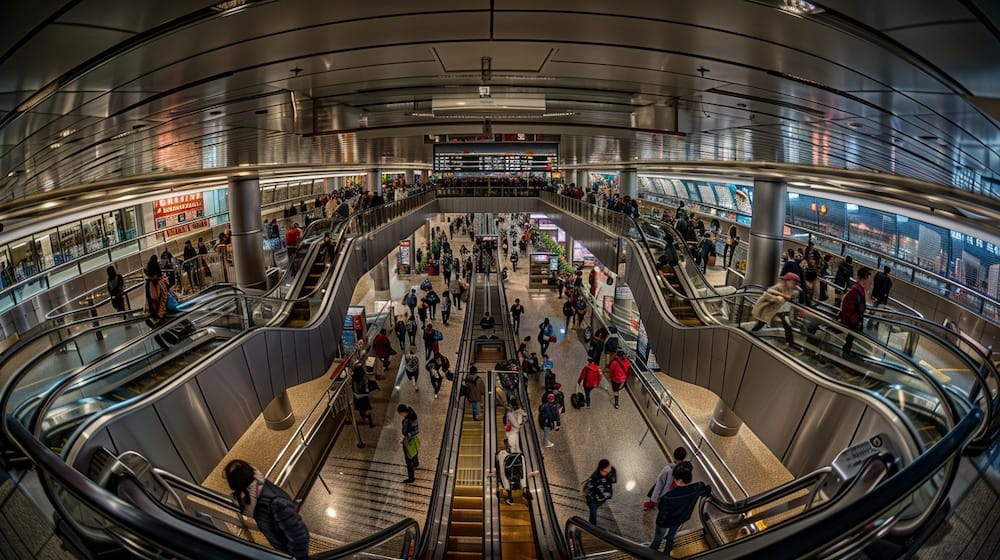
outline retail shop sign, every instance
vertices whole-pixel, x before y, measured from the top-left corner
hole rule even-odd
[[[181,235],[204,228],[209,226],[208,220],[203,219],[205,215],[205,206],[202,192],[172,196],[153,201],[153,211],[156,230],[164,233],[166,237],[171,237]]]
[[[404,239],[399,242],[399,249],[397,262],[400,274],[410,274],[411,272],[410,268],[411,258],[411,243],[409,239]]]

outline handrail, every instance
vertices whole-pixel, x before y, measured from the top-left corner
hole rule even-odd
[[[449,504],[444,503],[449,484],[453,489],[454,481],[452,475],[458,457],[457,448],[461,433],[457,431],[462,420],[463,400],[458,397],[467,370],[460,367],[467,359],[471,352],[473,337],[473,326],[477,322],[473,320],[464,320],[455,366],[455,374],[441,441],[441,451],[438,458],[437,473],[432,487],[427,516],[417,549],[416,558],[426,558],[432,537],[436,538],[441,532],[442,517]],[[476,294],[475,286],[471,281],[466,291],[469,295],[466,305],[467,316],[474,309]]]
[[[669,410],[678,410],[688,424],[696,430],[696,435],[700,437],[700,444],[690,446],[700,451],[702,442],[710,449],[730,479],[734,481],[743,495],[749,497],[750,493],[743,485],[735,473],[701,428],[687,413],[670,390],[657,380],[658,388],[653,385],[654,376],[648,374],[648,369],[637,360],[634,351],[620,341],[619,348],[628,355],[631,366],[635,372],[640,372],[644,374],[636,377],[646,388],[652,394],[664,394],[671,400],[665,404],[660,400],[658,407],[669,417]],[[595,310],[599,308],[596,301],[590,294],[586,292],[591,308]],[[610,326],[599,313],[591,314],[606,328]],[[707,465],[710,470],[715,471],[714,465]],[[666,454],[670,455],[668,450],[664,450]],[[717,480],[722,478],[716,474]]]
[[[160,536],[159,543],[183,543],[183,553],[177,556],[183,558],[210,558],[222,560],[238,560],[249,558],[266,560],[289,557],[246,542],[233,539],[203,529],[198,525],[181,522],[171,517],[155,516],[119,499],[74,468],[70,466],[35,437],[11,415],[6,415],[4,427],[13,443],[42,471],[43,477],[50,477],[59,483],[63,491],[84,503],[102,517],[135,534],[155,533]],[[52,490],[47,485],[43,485],[53,502]]]
[[[833,471],[832,466],[825,466],[793,480],[758,494],[743,499],[730,502],[725,502],[713,494],[705,499],[715,507],[726,513],[738,513],[764,505],[789,494],[812,486],[830,475]],[[867,462],[875,457],[870,457]]]
[[[58,320],[68,315],[72,315],[97,309],[106,305],[111,301],[111,297],[109,293],[106,297],[82,307],[56,313],[61,308],[73,303],[73,301],[67,301],[45,314],[44,318],[46,322]],[[138,281],[126,287],[123,293],[127,294],[145,285],[145,282],[141,271],[134,271],[122,276],[124,281],[132,277],[138,277]],[[81,295],[73,298],[74,300],[78,300],[91,297],[95,294],[107,290],[107,285],[99,285],[85,292]]]
[[[416,533],[418,540],[421,534],[419,525],[413,518],[407,518],[362,539],[327,552],[310,555],[311,560],[333,560],[369,556],[377,558],[380,556],[366,554],[367,550],[400,534],[410,530]],[[404,543],[404,549],[402,558],[411,560],[418,557],[413,551],[413,540],[408,543]]]
[[[802,225],[786,222],[788,226],[802,231],[810,235],[834,241],[845,247],[850,247],[860,251],[874,254],[879,258],[890,262],[899,266],[930,277],[949,286],[954,286],[966,290],[970,290],[985,303],[989,303],[1000,308],[1000,300],[979,291],[972,287],[965,285],[936,273],[921,269],[899,258],[882,253],[877,250],[846,240],[837,238],[814,230]],[[697,202],[655,193],[649,193],[655,197],[667,200],[671,199],[688,203],[695,203],[706,207],[731,213],[733,210],[702,202]],[[723,216],[712,216],[730,223],[737,223],[727,219]],[[980,305],[980,313],[983,305]]]
[[[583,550],[574,550],[574,544],[580,544],[574,538],[574,530],[588,533],[599,540],[611,545],[615,549],[623,552],[634,558],[642,560],[662,560],[663,556],[658,552],[648,547],[632,541],[599,526],[591,524],[586,520],[578,516],[574,516],[567,520],[565,527],[565,540],[569,542],[572,555],[571,558],[586,558],[590,556],[582,556]]]

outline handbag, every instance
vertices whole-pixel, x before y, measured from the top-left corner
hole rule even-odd
[[[557,339],[555,335],[553,335],[549,337],[549,342],[552,343],[556,343],[557,341]]]
[[[434,340],[437,341],[442,341],[443,339],[443,333],[439,330],[435,330],[434,333]]]
[[[179,304],[177,299],[175,295],[172,291],[168,291],[167,300],[167,313],[176,313],[179,309]]]
[[[412,459],[418,455],[420,446],[420,441],[419,436],[415,435],[411,437],[404,439],[403,446],[405,455],[407,459]]]
[[[512,431],[512,426],[510,422],[506,422],[508,423],[505,423],[504,428],[505,432],[509,432]]]

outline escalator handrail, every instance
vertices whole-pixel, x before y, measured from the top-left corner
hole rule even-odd
[[[884,481],[848,507],[829,512],[826,516],[820,515],[810,516],[802,520],[806,527],[800,527],[796,524],[780,525],[754,539],[760,547],[752,551],[753,557],[772,558],[797,558],[807,556],[847,536],[854,530],[863,526],[904,500],[921,485],[952,463],[951,473],[941,486],[947,489],[951,485],[962,451],[977,429],[983,417],[981,409],[973,408],[940,440],[897,473]],[[711,551],[698,558],[732,558],[732,549]],[[938,492],[934,504],[926,511],[935,512],[947,497],[947,492]]]
[[[460,388],[464,382],[466,370],[459,367],[470,354],[474,337],[473,326],[477,322],[468,318],[474,309],[476,295],[475,284],[471,281],[467,287],[468,299],[465,303],[467,317],[463,324],[459,347],[455,364],[455,373],[441,440],[442,449],[438,459],[437,472],[432,487],[427,516],[417,549],[416,558],[426,558],[433,534],[436,538],[441,532],[439,525],[446,506],[443,502],[447,489],[446,484],[454,485],[455,478],[447,474],[451,468],[451,464],[457,462],[457,446],[451,445],[461,433],[457,431],[462,419],[463,401],[459,396]],[[473,273],[472,278],[477,278]]]
[[[574,516],[566,521],[564,535],[566,542],[574,542],[573,535],[574,529],[588,533],[597,539],[612,546],[616,550],[623,552],[634,558],[642,560],[662,560],[664,556],[650,548],[625,538],[602,527],[591,524],[586,520],[578,516]],[[580,550],[571,558],[586,558]]]
[[[83,366],[46,391],[51,392],[55,389],[67,386],[69,382],[88,372],[94,364],[100,363],[112,357],[126,348],[141,341],[145,342],[159,333],[159,329],[152,329],[146,333],[128,341],[106,352],[89,363]],[[14,392],[24,377],[31,373],[32,367],[39,362],[35,358],[21,366],[11,377],[4,386],[0,395],[0,411],[5,411]],[[216,294],[212,294],[213,298],[199,302],[199,306],[180,315],[175,317],[164,327],[168,327],[186,319],[188,314],[208,305],[216,300]],[[218,299],[225,297],[236,297],[231,294],[218,294]],[[59,346],[48,349],[42,356],[46,356]],[[123,315],[135,313],[135,310],[119,313]],[[92,329],[79,334],[81,335],[88,334]],[[34,418],[30,430],[34,431]],[[94,318],[82,322],[93,322]],[[119,325],[125,322],[113,324]],[[100,329],[106,327],[96,327]]]
[[[62,459],[35,437],[14,416],[6,415],[4,428],[10,438],[44,475],[56,479],[65,491],[94,510],[97,514],[129,532],[140,535],[154,532],[160,536],[160,542],[171,543],[184,543],[185,548],[197,544],[195,551],[199,557],[238,560],[245,558],[273,559],[290,557],[241,541],[239,550],[233,550],[233,540],[221,534],[214,534],[193,523],[179,521],[170,516],[153,515],[116,497],[79,471],[65,463]]]
[[[66,311],[58,312],[58,309],[70,303],[69,301],[65,302],[61,305],[45,314],[44,318],[46,322],[56,321],[70,315],[74,315],[90,311],[95,310],[108,304],[112,299],[109,293],[108,296],[96,301],[82,307]],[[127,281],[131,278],[138,278],[137,282],[125,288],[123,293],[127,294],[140,288],[144,285],[145,278],[141,271],[134,271],[123,276],[123,281]],[[108,290],[106,285],[100,285],[85,292],[81,295],[73,298],[75,300],[87,297],[95,293]]]
[[[310,560],[335,560],[360,557],[364,556],[366,551],[379,544],[395,537],[410,530],[415,531],[418,543],[421,535],[419,523],[412,518],[406,518],[388,527],[370,535],[364,538],[326,552],[310,555]],[[399,558],[410,559],[421,557],[409,551],[413,549],[411,544],[410,550],[404,551],[404,555]]]
[[[536,466],[541,488],[547,493],[550,487],[544,465],[544,458],[539,444],[537,426],[535,422],[532,407],[528,405],[530,400],[522,372],[518,372],[518,397],[526,414],[526,421],[529,431],[529,437],[523,439],[527,441],[521,446],[528,447],[532,454],[532,464]],[[501,304],[500,315],[504,329],[504,337],[507,342],[508,355],[516,357],[516,349],[514,345],[516,338],[509,312],[510,308],[506,293],[506,289],[501,276],[498,280],[499,286],[499,297]],[[564,535],[559,529],[558,517],[552,499],[535,501],[542,504],[545,509],[544,515],[548,518],[553,529],[552,534],[558,557],[567,558],[569,553],[569,548],[565,540]],[[540,546],[540,540],[536,538],[536,546]]]
[[[789,494],[812,486],[822,481],[835,471],[831,466],[824,466],[807,474],[768,490],[741,500],[728,502],[713,494],[704,500],[725,513],[736,514],[765,505]],[[876,457],[870,457],[862,464],[862,469],[866,467],[869,462]]]

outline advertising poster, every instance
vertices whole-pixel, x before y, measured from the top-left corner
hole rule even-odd
[[[345,355],[349,355],[357,350],[366,335],[367,319],[364,306],[349,306],[342,329],[342,341]]]
[[[399,249],[397,262],[399,270],[399,274],[410,274],[411,252],[410,239],[406,239],[399,242]]]
[[[174,196],[153,201],[153,211],[156,230],[164,232],[167,237],[181,235],[210,226],[208,221],[203,219],[205,215],[205,206],[202,192]]]

